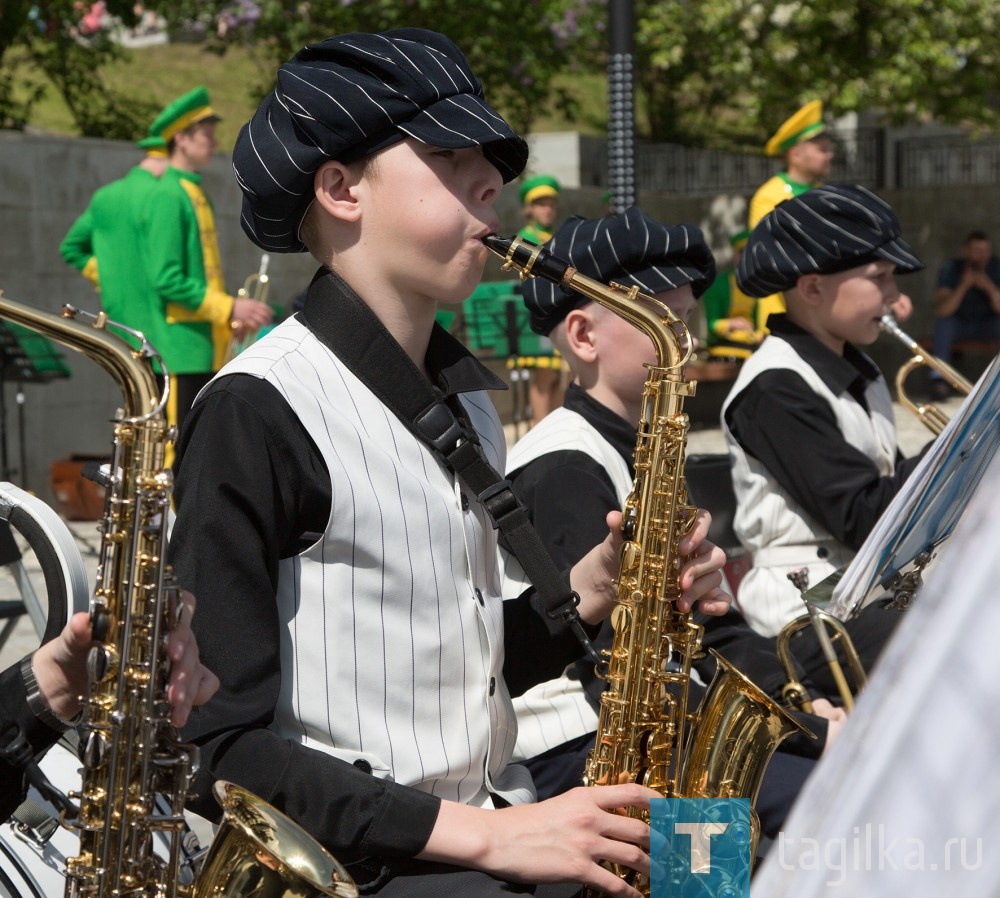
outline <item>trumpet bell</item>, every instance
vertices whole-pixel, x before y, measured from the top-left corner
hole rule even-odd
[[[224,819],[198,877],[192,898],[248,898],[265,894],[273,898],[312,898],[316,896],[334,896],[338,898],[357,898],[358,890],[347,871],[317,842],[287,817],[251,793],[231,783],[219,780],[213,787],[214,794],[223,809]]]

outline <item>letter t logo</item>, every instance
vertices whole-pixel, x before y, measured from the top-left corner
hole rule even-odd
[[[674,823],[674,832],[691,836],[690,872],[708,875],[711,871],[711,853],[710,844],[711,836],[726,832],[729,823]]]

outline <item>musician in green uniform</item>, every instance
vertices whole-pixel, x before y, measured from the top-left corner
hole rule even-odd
[[[531,415],[531,426],[535,425],[550,412],[561,405],[564,391],[563,374],[566,369],[562,357],[551,345],[547,339],[543,337],[541,351],[534,355],[519,357],[508,362],[508,367],[527,369],[530,373],[528,396]],[[519,195],[527,222],[518,233],[519,237],[541,246],[552,238],[558,210],[558,200],[561,188],[557,178],[546,174],[539,174],[527,178],[520,184]]]
[[[215,126],[219,118],[211,107],[207,89],[198,87],[166,106],[152,127],[166,140],[170,164],[148,198],[142,213],[143,258],[155,301],[167,324],[163,345],[159,347],[173,379],[168,419],[180,425],[195,396],[219,367],[232,331],[256,330],[270,322],[272,315],[269,306],[254,299],[232,297],[224,287],[213,207],[202,187],[199,171],[209,164],[216,148]]]
[[[101,293],[101,304],[109,318],[140,331],[158,348],[162,343],[163,318],[151,303],[135,303],[135,296],[150,296],[152,292],[143,262],[136,218],[127,210],[137,210],[144,205],[146,197],[168,165],[166,143],[158,134],[151,133],[136,143],[147,155],[123,177],[96,190],[87,208],[75,221],[61,243],[60,252],[64,260],[83,274]]]
[[[765,145],[766,156],[784,158],[785,168],[767,181],[754,193],[749,205],[748,226],[751,232],[759,221],[783,201],[800,195],[824,181],[829,174],[833,156],[833,148],[823,120],[823,107],[821,100],[811,100],[781,124]],[[780,293],[758,299],[758,305],[761,327],[766,326],[767,317],[772,313],[783,313],[785,309],[783,297]]]
[[[706,321],[707,334],[706,339],[708,355],[717,358],[746,359],[760,343],[765,335],[762,325],[758,323],[757,300],[743,293],[736,282],[735,271],[741,254],[749,238],[749,230],[744,229],[731,237],[732,260],[728,267],[719,271],[702,298]]]

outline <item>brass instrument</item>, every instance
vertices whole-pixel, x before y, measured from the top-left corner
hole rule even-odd
[[[972,389],[971,383],[947,363],[925,351],[917,342],[900,329],[894,317],[890,313],[881,317],[880,328],[903,343],[913,356],[897,372],[895,383],[897,394],[901,404],[920,419],[935,435],[939,435],[949,421],[948,417],[932,403],[915,403],[905,392],[905,382],[911,372],[922,365],[930,368],[940,374],[951,387],[966,396]]]
[[[265,303],[268,297],[270,280],[268,275],[269,257],[268,253],[262,253],[258,272],[248,275],[243,285],[237,292],[237,298],[249,298]],[[256,331],[236,332],[230,337],[222,363],[226,364],[255,342],[257,335]],[[237,327],[238,323],[233,321],[233,328]]]
[[[805,688],[799,680],[791,644],[792,637],[805,628],[811,626],[816,634],[817,640],[838,690],[843,707],[849,712],[854,708],[854,696],[866,685],[866,675],[863,665],[851,638],[842,621],[817,606],[808,592],[808,570],[803,568],[789,573],[788,578],[800,591],[807,608],[807,613],[787,623],[778,634],[776,641],[776,651],[786,677],[786,683],[782,691],[782,697],[788,707],[813,713],[812,703]],[[854,682],[853,692],[836,650],[835,641],[841,647]]]
[[[80,855],[67,859],[65,898],[198,898],[259,895],[280,896],[356,896],[357,889],[335,859],[291,821],[259,799],[229,783],[216,783],[216,795],[224,809],[224,821],[196,880],[182,865],[183,808],[198,761],[198,748],[180,743],[169,718],[167,637],[181,610],[180,591],[165,560],[168,511],[173,484],[170,470],[164,469],[165,446],[174,436],[163,415],[169,386],[161,394],[150,362],[157,354],[141,334],[66,305],[62,318],[7,299],[0,294],[0,316],[86,354],[113,377],[123,392],[124,407],[116,412],[112,461],[108,481],[97,582],[89,613],[96,645],[88,658],[89,689],[84,697],[81,736],[82,786],[69,797],[80,800],[77,816],[63,816],[63,825],[80,833]],[[169,844],[165,858],[153,852],[153,834],[164,834]],[[135,351],[111,328],[132,334],[142,346]],[[158,794],[167,800],[169,813],[158,812],[155,802]]]
[[[687,326],[657,299],[617,284],[605,285],[583,275],[542,248],[517,238],[486,237],[484,243],[524,277],[541,276],[596,301],[648,334],[656,347],[657,361],[645,383],[635,456],[635,481],[622,513],[624,542],[613,619],[614,631],[594,748],[587,759],[584,781],[586,785],[640,782],[667,797],[745,797],[754,802],[767,764],[777,745],[788,735],[804,729],[784,709],[716,653],[717,672],[698,710],[688,711],[692,661],[701,656],[702,627],[676,608],[682,562],[678,543],[694,524],[696,509],[688,504],[683,472],[688,419],[682,408],[684,397],[693,395],[697,384],[684,380],[683,367],[691,352]],[[618,875],[649,895],[649,880],[626,868],[614,868]],[[760,826],[753,812],[751,838],[755,848]],[[648,814],[633,810],[628,813],[649,821]]]

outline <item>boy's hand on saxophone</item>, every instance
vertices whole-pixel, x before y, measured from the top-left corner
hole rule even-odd
[[[680,584],[683,591],[678,603],[679,610],[686,612],[697,602],[701,611],[711,616],[721,616],[729,610],[733,598],[722,589],[722,570],[726,562],[724,551],[707,539],[711,518],[709,511],[698,509],[693,525],[680,542],[680,552],[686,560],[681,570]],[[579,613],[582,620],[588,624],[595,624],[609,615],[617,597],[616,579],[620,568],[620,555],[623,542],[621,531],[622,512],[613,510],[606,518],[609,536],[580,560],[570,571],[570,585],[580,596]]]
[[[93,643],[88,612],[79,612],[72,616],[58,636],[35,651],[32,658],[32,668],[42,697],[52,712],[64,720],[72,720],[81,710],[80,698],[87,690],[87,658]],[[171,671],[167,693],[172,709],[171,722],[180,728],[186,722],[192,706],[206,703],[219,687],[218,677],[200,663],[197,642],[191,630],[191,621],[196,600],[190,592],[182,591],[182,609],[175,627],[170,634],[167,651],[171,661]]]

